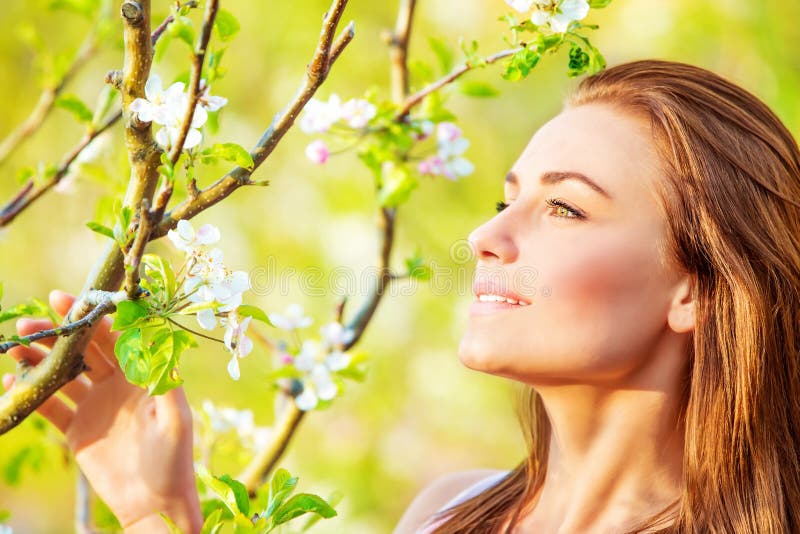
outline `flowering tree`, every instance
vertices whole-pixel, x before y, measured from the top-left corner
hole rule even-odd
[[[217,123],[228,99],[212,93],[213,84],[225,74],[222,62],[226,46],[239,30],[239,21],[216,0],[173,2],[170,15],[154,27],[149,0],[123,0],[119,10],[124,28],[123,70],[109,72],[94,111],[78,98],[62,95],[62,90],[91,53],[109,37],[110,1],[72,0],[65,4],[96,18],[96,26],[72,64],[56,72],[29,119],[0,144],[0,161],[35,132],[55,105],[70,110],[87,126],[85,135],[59,165],[23,171],[24,187],[0,209],[0,227],[8,226],[40,197],[70,178],[71,168],[93,149],[102,134],[122,121],[130,170],[128,189],[113,208],[113,226],[93,221],[87,226],[110,240],[68,314],[62,319],[39,300],[0,308],[0,322],[24,316],[49,316],[60,326],[24,335],[0,336],[0,352],[58,335],[50,355],[36,366],[21,361],[16,374],[3,382],[7,390],[0,400],[0,434],[13,429],[59,389],[86,369],[82,354],[101,318],[113,314],[112,329],[120,332],[114,351],[127,380],[158,396],[182,384],[180,359],[202,337],[217,340],[228,354],[227,373],[232,380],[240,380],[240,360],[252,352],[256,334],[275,356],[276,366],[271,375],[281,416],[274,430],[254,427],[252,411],[217,407],[208,401],[197,411],[201,456],[195,466],[208,505],[204,508],[207,532],[232,519],[237,532],[268,532],[299,515],[313,513],[313,520],[335,516],[336,496],[326,500],[310,493],[291,496],[298,479],[276,466],[305,414],[328,407],[344,390],[344,381],[365,379],[365,355],[352,349],[360,341],[389,285],[407,279],[427,279],[430,273],[421,256],[408,258],[401,272],[390,266],[397,210],[425,178],[443,177],[455,181],[474,172],[467,155],[469,144],[442,94],[470,71],[503,61],[502,76],[510,80],[524,79],[545,55],[568,46],[568,76],[601,70],[605,61],[583,32],[596,27],[583,24],[591,8],[605,7],[611,0],[505,0],[514,11],[501,18],[508,26],[507,49],[488,56],[480,55],[476,41],[462,41],[463,61],[454,65],[453,53],[439,43],[435,49],[445,72],[439,79],[410,81],[407,53],[416,0],[401,0],[395,28],[385,36],[391,58],[391,85],[388,99],[375,90],[346,100],[333,93],[323,100],[314,96],[355,34],[353,22],[338,30],[348,0],[333,0],[323,19],[319,38],[297,93],[249,150],[233,143],[205,144],[205,128]],[[335,154],[353,150],[373,177],[379,206],[378,276],[364,304],[346,320],[345,299],[335,304],[334,319],[309,333],[313,321],[298,304],[271,313],[243,302],[251,285],[246,271],[229,268],[224,261],[220,231],[209,223],[196,229],[189,220],[244,187],[269,185],[252,177],[295,122],[310,137],[305,155],[322,166]],[[211,475],[208,460],[221,436],[234,431],[238,447],[251,449],[251,461],[237,477]],[[171,41],[186,42],[192,49],[189,77],[165,86],[154,58]],[[207,164],[228,161],[233,169],[210,185],[200,190],[196,177]],[[147,244],[166,236],[182,259],[178,263],[147,251]],[[463,92],[477,96],[493,95],[492,87],[475,83]],[[253,320],[270,328],[270,336],[256,333]],[[177,187],[185,188],[185,199],[173,199]],[[198,33],[192,18],[203,8]]]

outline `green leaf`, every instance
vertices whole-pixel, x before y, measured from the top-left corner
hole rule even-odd
[[[92,221],[86,223],[86,226],[93,231],[100,234],[110,238],[114,240],[114,233],[112,229],[106,226],[96,222]]]
[[[159,511],[159,514],[166,524],[171,534],[184,534],[182,530],[173,522],[171,518],[164,513]]]
[[[199,463],[195,463],[195,471],[197,475],[208,488],[212,492],[220,498],[223,503],[234,516],[241,512],[233,489],[226,483],[211,474],[205,466]]]
[[[228,485],[233,491],[238,507],[242,514],[247,515],[249,514],[250,504],[248,492],[246,486],[242,483],[232,478],[228,474],[224,474],[217,478]]]
[[[190,304],[184,308],[181,308],[178,313],[184,315],[191,315],[195,314],[200,311],[207,309],[213,309],[218,307],[220,305],[215,301],[207,301],[205,302],[199,302]]]
[[[45,459],[45,449],[40,443],[35,445],[28,445],[14,453],[3,452],[6,459],[3,468],[3,478],[6,484],[10,486],[17,486],[21,481],[21,477],[23,468],[28,468],[35,472],[39,471]]]
[[[488,83],[474,80],[468,80],[460,83],[460,92],[468,96],[475,97],[493,97],[499,94],[498,90]]]
[[[124,331],[116,341],[114,350],[121,367],[128,381],[136,385],[145,387],[150,373],[150,368],[149,355],[143,344],[141,328],[134,328],[129,330]]]
[[[317,495],[305,493],[301,493],[292,497],[275,512],[273,523],[277,525],[287,522],[294,518],[310,512],[315,513],[325,518],[330,518],[337,515],[336,511],[323,499]]]
[[[51,0],[48,6],[48,8],[52,10],[61,9],[74,12],[89,19],[93,19],[96,11],[100,3],[98,0]]]
[[[206,150],[207,154],[215,158],[220,158],[234,163],[247,169],[252,169],[254,166],[254,162],[249,152],[243,147],[235,143],[223,143],[221,144],[214,144],[211,148]]]
[[[209,84],[221,78],[226,74],[227,70],[221,66],[221,62],[227,47],[224,47],[218,50],[210,50],[208,62],[208,76]]]
[[[184,42],[192,49],[194,49],[195,33],[192,21],[188,17],[182,16],[178,16],[168,27],[167,32],[170,36],[178,39]]]
[[[144,266],[144,277],[147,279],[142,284],[153,296],[157,301],[163,304],[169,303],[177,291],[177,283],[175,274],[169,262],[163,258],[155,254],[144,254],[140,263]]]
[[[330,495],[327,500],[328,504],[332,507],[334,507],[341,501],[344,496],[344,493],[338,490],[334,490]],[[301,529],[301,532],[304,532],[308,530],[323,517],[315,513],[314,515],[310,516]]]
[[[70,112],[77,118],[79,122],[86,123],[91,123],[94,114],[82,100],[74,95],[62,95],[57,98],[54,105]]]
[[[148,316],[148,309],[142,302],[126,300],[119,303],[116,310],[114,321],[110,329],[114,331],[122,330],[130,328],[142,319]]]
[[[189,348],[199,346],[194,338],[189,332],[182,330],[171,331],[169,328],[165,328],[166,334],[159,334],[158,338],[154,338],[154,343],[160,343],[161,350],[151,356],[151,368],[148,394],[152,396],[163,394],[176,387],[180,386],[183,382],[178,372],[178,367],[182,353]],[[168,335],[172,339],[167,339]]]
[[[398,165],[394,165],[387,171],[383,173],[382,180],[382,185],[379,192],[378,199],[382,206],[390,207],[394,207],[407,201],[413,189],[417,187],[418,183],[417,179],[410,173],[406,167]]]
[[[274,326],[269,319],[266,313],[261,309],[255,306],[249,305],[240,305],[237,309],[238,313],[243,316],[248,316],[252,317],[257,320],[265,323],[271,326]]]
[[[298,477],[293,477],[286,469],[278,468],[271,479],[269,486],[269,494],[267,510],[261,515],[268,518],[272,516],[283,503],[286,498],[293,492],[298,482]]]
[[[236,17],[230,12],[224,9],[219,9],[216,17],[214,26],[218,33],[220,40],[224,42],[230,41],[238,32],[240,28],[240,25]]]
[[[429,44],[437,58],[442,74],[447,74],[453,69],[454,57],[453,51],[444,40],[431,37],[429,39]]]
[[[24,316],[31,317],[44,317],[48,318],[56,324],[60,323],[61,317],[53,311],[49,305],[36,298],[32,298],[30,302],[18,304],[1,312],[0,313],[0,323],[6,321]]]
[[[11,516],[11,515],[10,511],[6,510],[0,510],[0,522],[4,522],[8,520]]]
[[[606,7],[610,4],[612,0],[589,0],[589,4],[590,8],[592,8],[597,9]]]
[[[510,81],[517,81],[525,78],[538,63],[541,58],[541,54],[533,49],[525,48],[512,55],[505,64],[505,70],[502,74],[503,78]]]
[[[223,508],[218,508],[208,515],[205,520],[201,530],[200,534],[217,534],[217,533],[223,525],[221,521],[221,517],[223,513]]]
[[[424,259],[419,251],[417,251],[414,256],[406,259],[405,261],[409,277],[421,280],[429,280],[431,275],[430,267],[424,263]]]

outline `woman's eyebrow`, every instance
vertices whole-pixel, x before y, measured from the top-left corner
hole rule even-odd
[[[539,181],[544,185],[549,185],[570,179],[576,180],[588,186],[593,190],[606,198],[611,199],[611,195],[594,181],[582,173],[571,171],[547,171],[542,174]],[[518,186],[519,181],[518,176],[512,170],[506,175],[505,182]]]

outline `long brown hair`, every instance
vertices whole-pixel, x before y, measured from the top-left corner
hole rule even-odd
[[[694,281],[696,320],[689,351],[689,367],[680,419],[685,425],[684,472],[681,493],[673,504],[655,516],[644,518],[631,532],[688,533],[771,533],[800,532],[800,273],[800,151],[794,138],[776,115],[754,95],[706,69],[675,62],[648,60],[621,64],[584,79],[566,102],[567,107],[601,102],[649,121],[666,177],[658,190],[661,209],[669,225],[665,257]],[[536,389],[526,387],[518,411],[530,454],[497,485],[435,517],[443,520],[435,533],[496,533],[509,519],[512,528],[544,482],[551,427]]]

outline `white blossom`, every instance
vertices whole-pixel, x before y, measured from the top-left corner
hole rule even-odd
[[[351,99],[343,105],[341,109],[341,118],[345,120],[351,128],[357,129],[364,128],[377,113],[377,108],[367,100],[359,99]]]
[[[200,85],[201,94],[199,98],[199,104],[204,107],[207,111],[212,112],[218,111],[220,109],[228,103],[227,98],[219,96],[212,96],[210,93],[210,88],[204,78]]]
[[[299,121],[299,126],[303,132],[308,134],[319,133],[328,131],[332,124],[340,120],[342,113],[341,101],[338,95],[332,94],[327,102],[312,98],[304,107],[303,114]]]
[[[188,220],[182,219],[177,222],[176,230],[169,230],[167,235],[171,242],[180,250],[185,251],[189,251],[200,246],[213,244],[219,241],[220,237],[219,229],[209,223],[202,226],[196,231]]]
[[[268,314],[271,323],[278,328],[285,330],[293,330],[303,328],[310,326],[313,321],[311,317],[304,315],[304,311],[301,305],[294,303],[287,307],[285,312],[281,314],[273,312]]]
[[[355,332],[351,329],[346,329],[339,321],[333,321],[324,325],[319,329],[324,342],[328,348],[338,348],[345,344],[349,343],[354,338]]]
[[[208,416],[213,431],[221,435],[235,429],[238,438],[243,445],[248,446],[257,451],[267,446],[274,434],[274,430],[270,427],[255,426],[253,411],[248,409],[238,410],[231,408],[217,408],[210,399],[205,399],[202,403],[202,409]]]
[[[506,0],[507,4],[519,12],[527,12],[532,6],[533,8],[530,18],[531,22],[538,26],[549,26],[553,32],[562,33],[566,31],[572,21],[581,20],[587,16],[590,9],[589,3],[585,0]]]
[[[507,4],[514,9],[520,12],[527,12],[530,8],[534,1],[535,0],[506,0]]]
[[[227,369],[231,377],[237,381],[240,377],[240,372],[238,360],[248,355],[253,350],[253,342],[245,334],[252,317],[248,316],[241,320],[236,312],[233,311],[228,314],[228,319],[224,339],[225,346],[232,353],[232,357],[228,365]]]
[[[452,180],[472,174],[474,170],[473,164],[462,156],[471,143],[463,137],[462,130],[452,123],[448,122],[441,122],[436,126],[437,153],[423,160],[418,166],[419,174],[434,176],[443,176]]]
[[[293,364],[295,368],[303,374],[303,391],[294,399],[298,408],[305,411],[313,409],[317,405],[319,400],[332,400],[338,393],[338,387],[331,377],[331,374],[346,368],[352,359],[348,353],[338,350],[331,351],[330,339],[329,339],[325,341],[311,340],[304,340],[300,352],[294,357]]]
[[[156,131],[155,140],[167,149],[177,143],[189,104],[189,96],[184,90],[186,85],[181,82],[175,82],[164,91],[162,81],[158,75],[152,73],[145,86],[145,98],[137,98],[130,104],[130,110],[136,113],[139,120],[143,122],[153,122],[164,127]],[[211,105],[208,99],[213,98],[209,96],[205,101],[206,106],[202,103],[194,109],[191,123],[185,139],[183,148],[188,149],[197,146],[202,140],[202,135],[198,129],[204,125],[207,119],[207,105]],[[225,105],[221,100],[215,100],[213,105]]]

